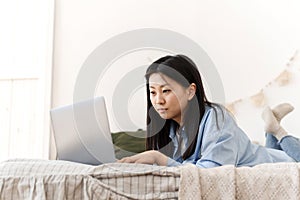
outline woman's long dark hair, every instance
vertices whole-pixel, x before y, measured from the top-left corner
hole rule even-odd
[[[171,124],[175,124],[175,128],[180,127],[177,123],[171,119],[166,120],[160,117],[158,113],[154,109],[150,100],[149,79],[153,73],[160,73],[174,80],[187,89],[193,82],[196,86],[196,92],[193,98],[189,102],[184,116],[185,116],[183,123],[188,139],[188,143],[187,148],[182,157],[184,159],[186,159],[194,153],[196,147],[198,131],[200,123],[205,111],[205,105],[212,106],[212,103],[207,100],[204,89],[201,77],[196,65],[191,59],[183,55],[177,55],[173,56],[166,56],[157,60],[148,67],[145,77],[146,77],[147,103],[147,131],[146,150],[158,150],[170,156],[174,148],[170,139],[169,136]]]

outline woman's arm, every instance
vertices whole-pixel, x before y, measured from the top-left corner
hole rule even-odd
[[[133,156],[127,157],[125,157],[117,161],[117,162],[122,163],[133,163],[150,164],[156,164],[162,166],[167,166],[168,162],[168,157],[158,151],[154,150],[150,150],[142,153],[137,154]]]

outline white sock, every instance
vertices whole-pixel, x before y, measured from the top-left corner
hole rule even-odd
[[[281,104],[280,104],[273,108],[272,111],[274,115],[278,121],[280,124],[280,122],[284,116],[288,114],[289,113],[294,110],[294,108],[291,104],[287,103],[283,103]]]
[[[265,122],[265,131],[272,134],[279,140],[281,140],[281,138],[287,135],[287,132],[280,126],[279,121],[275,116],[270,107],[266,107],[263,111],[262,113],[262,117]]]

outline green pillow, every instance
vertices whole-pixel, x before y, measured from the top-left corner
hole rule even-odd
[[[146,131],[144,130],[140,130],[140,129],[136,131],[122,132],[112,133],[112,140],[113,140],[116,157],[118,159],[120,159],[124,157],[134,155],[141,152],[145,151],[146,139]]]

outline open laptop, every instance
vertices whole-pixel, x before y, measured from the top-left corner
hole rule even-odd
[[[69,105],[56,108],[50,110],[51,117],[58,158],[59,159],[93,165],[97,165],[105,163],[115,162],[116,161],[112,139],[109,124],[105,102],[104,97],[97,97]]]

